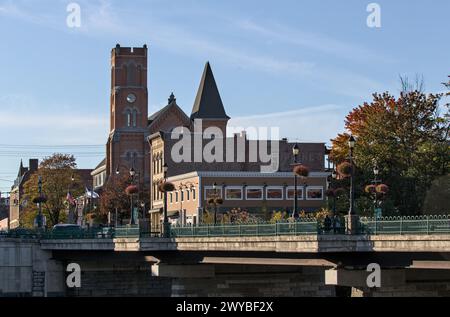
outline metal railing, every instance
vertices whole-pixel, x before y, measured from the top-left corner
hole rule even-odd
[[[309,220],[307,221],[288,222],[268,223],[242,224],[232,224],[210,225],[180,227],[176,226],[171,227],[171,237],[234,237],[257,236],[274,236],[297,235],[303,235],[318,234],[319,230],[318,222],[314,220]]]
[[[139,238],[141,234],[140,229],[138,225],[133,225],[135,226],[126,226],[114,228],[110,228],[113,229],[113,236],[115,238]]]
[[[170,238],[183,237],[238,237],[261,236],[289,236],[312,235],[336,235],[345,234],[345,228],[343,224],[338,228],[329,227],[325,228],[323,224],[314,219],[305,219],[295,222],[260,223],[240,224],[201,225],[197,226],[171,226],[170,233]],[[361,217],[359,223],[359,234],[363,235],[410,234],[422,234],[426,235],[441,234],[450,234],[450,216],[418,216],[416,217],[395,217],[373,218]],[[102,239],[125,238],[142,238],[157,237],[158,233],[141,232],[139,226],[123,226],[115,228],[110,227],[85,229],[70,231],[42,231],[19,228],[6,232],[0,232],[0,238],[43,239]]]
[[[385,234],[428,234],[426,235],[435,234],[441,234],[450,233],[450,216],[412,216],[408,217],[394,217],[372,218],[360,218],[360,234],[382,235]]]

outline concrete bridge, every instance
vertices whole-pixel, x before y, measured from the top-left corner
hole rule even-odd
[[[0,238],[0,295],[13,296],[137,296],[291,296],[436,296],[450,296],[450,234],[362,235],[307,235],[294,236],[206,237],[150,238],[78,239],[24,239]],[[66,268],[69,263],[77,263],[81,266],[82,288],[70,289],[65,284]],[[370,289],[366,285],[367,265],[375,262],[381,266],[382,288]]]
[[[425,235],[412,234],[408,235],[316,235],[282,236],[231,237],[191,237],[169,238],[140,238],[90,239],[59,239],[40,240],[42,250],[68,250],[133,252],[160,251],[211,251],[234,252],[263,252],[286,253],[340,253],[373,252],[450,252],[450,234],[434,235]]]

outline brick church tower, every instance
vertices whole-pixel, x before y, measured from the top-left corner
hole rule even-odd
[[[120,173],[128,173],[129,169],[133,168],[136,172],[136,180],[142,183],[148,178],[148,161],[147,156],[149,151],[146,139],[148,132],[147,126],[148,122],[148,100],[147,77],[147,45],[140,48],[121,47],[119,44],[112,50],[111,57],[111,84],[110,107],[110,131],[107,146],[106,170],[107,176],[112,176],[116,174],[116,170],[119,169]]]

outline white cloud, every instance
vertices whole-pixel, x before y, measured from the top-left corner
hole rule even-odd
[[[242,20],[234,23],[242,30],[247,31],[257,35],[291,45],[305,47],[317,51],[323,52],[344,58],[353,60],[366,61],[372,61],[377,60],[387,62],[393,62],[392,59],[381,55],[377,53],[355,44],[342,41],[319,34],[315,33],[307,32],[296,29],[280,24],[272,24],[268,26],[264,26],[256,23],[250,20]]]
[[[46,104],[45,107],[31,97],[24,95],[5,95],[0,98],[0,135],[7,135],[11,131],[15,131],[15,141],[21,144],[98,144],[105,143],[106,134],[108,130],[108,118],[107,113],[91,112],[85,110],[82,112],[66,111],[61,109],[81,109],[75,105],[68,107],[61,105],[52,105]]]

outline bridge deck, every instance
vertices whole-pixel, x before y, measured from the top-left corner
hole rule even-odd
[[[450,252],[450,233],[441,235],[379,235],[375,236],[363,235],[352,236],[348,235],[313,235],[291,236],[247,237],[188,237],[167,239],[163,238],[126,238],[104,239],[52,239],[39,241],[43,250],[95,250],[128,252],[145,251],[234,251],[294,253],[325,253],[348,252]]]

